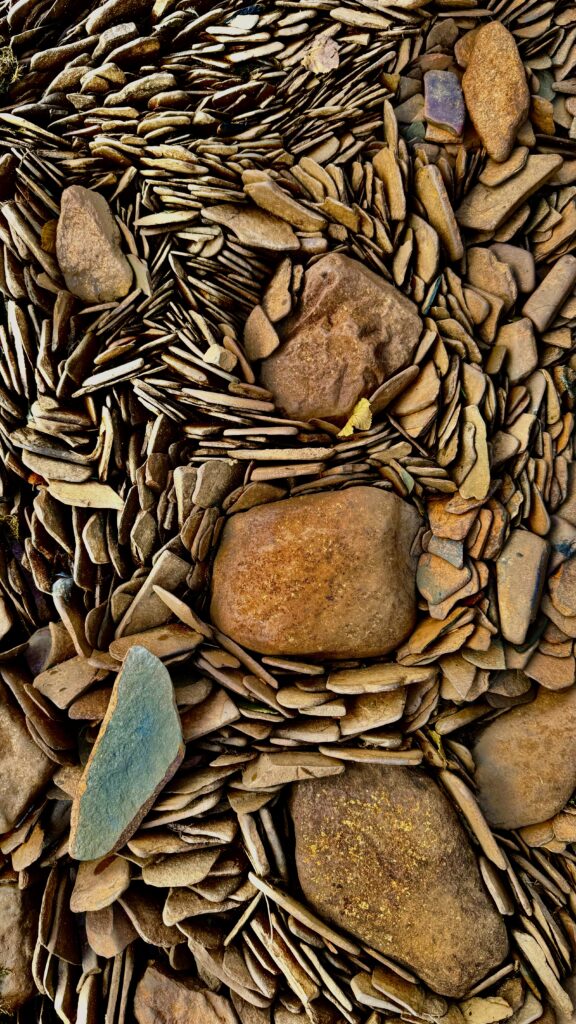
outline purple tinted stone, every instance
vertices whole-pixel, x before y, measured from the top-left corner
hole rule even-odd
[[[425,119],[432,124],[452,132],[456,135],[461,135],[464,125],[466,109],[460,82],[458,77],[454,72],[441,70],[429,70],[424,76],[425,98]]]

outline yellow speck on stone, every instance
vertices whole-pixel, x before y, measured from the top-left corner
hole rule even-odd
[[[343,428],[338,432],[338,437],[346,437],[352,435],[355,429],[364,431],[370,429],[372,422],[372,412],[370,404],[366,398],[362,398],[356,404],[351,414]]]

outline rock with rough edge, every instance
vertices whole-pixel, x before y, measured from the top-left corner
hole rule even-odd
[[[90,189],[75,185],[66,188],[62,194],[60,215],[57,228],[56,241],[57,258],[68,289],[74,295],[88,303],[101,303],[124,297],[129,292],[133,278],[133,272],[129,262],[120,247],[120,231],[105,197]]]
[[[424,118],[432,124],[450,131],[456,136],[461,135],[465,123],[466,110],[459,78],[453,71],[431,69],[424,74],[425,102]]]
[[[143,647],[134,646],[129,651],[114,685],[106,714],[82,776],[72,808],[69,854],[77,860],[96,860],[121,847],[134,832],[161,790],[177,769],[184,755],[181,725],[176,706],[170,675],[160,660]]]
[[[375,488],[356,487],[341,491],[293,498],[257,507],[229,518],[224,528],[213,569],[211,600],[211,619],[221,631],[244,646],[261,653],[341,658],[370,657],[385,654],[400,644],[414,626],[416,557],[410,551],[421,521],[415,509],[395,495]]]
[[[355,765],[339,776],[295,784],[289,801],[295,830],[297,875],[306,900],[321,917],[416,972],[437,993],[460,998],[506,956],[508,946],[505,926],[482,884],[476,858],[450,801],[436,783],[421,769]]]
[[[25,720],[19,709],[11,702],[6,687],[0,682],[0,833],[6,832],[13,828],[55,772],[56,766],[35,743],[26,727]]]
[[[237,1018],[231,1003],[224,995],[218,994],[201,985],[199,981],[186,975],[177,975],[163,965],[151,962],[147,967],[135,990],[134,999],[134,1013],[137,1024],[237,1024]]]
[[[296,312],[277,327],[282,345],[261,364],[261,382],[274,396],[277,406],[289,417],[300,420],[319,418],[345,420],[361,397],[368,396],[383,382],[409,363],[418,343],[422,325],[415,305],[391,285],[359,262],[336,252],[322,258],[307,271],[301,300]]]
[[[550,692],[540,689],[534,702],[511,709],[491,723],[481,732],[473,751],[479,802],[490,824],[497,828],[515,829],[547,820],[562,810],[576,788],[576,761],[574,757],[574,737],[576,730],[576,686],[560,692]]]
[[[531,624],[536,617],[539,607],[549,555],[550,547],[545,539],[530,531],[522,529],[515,529],[511,533],[496,563],[496,571],[498,606],[502,636],[513,644],[521,645],[525,641]]]
[[[19,890],[16,885],[4,884],[0,887],[0,1015],[14,1013],[37,992],[32,973],[32,961],[37,935],[39,900],[39,895],[30,889]]]
[[[510,156],[518,129],[528,116],[530,97],[523,65],[513,36],[499,21],[492,21],[480,28],[476,35],[472,52],[462,83],[467,108],[472,121],[490,157],[498,162],[503,162]]]

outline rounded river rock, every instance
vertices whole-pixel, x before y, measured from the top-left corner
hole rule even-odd
[[[211,620],[223,633],[250,649],[266,654],[302,655],[340,658],[377,656],[391,651],[404,640],[414,627],[416,608],[415,580],[417,556],[410,552],[421,521],[416,510],[397,496],[374,487],[356,487],[340,491],[292,498],[260,506],[230,517],[225,526],[212,573]]]
[[[57,258],[68,289],[74,295],[88,303],[108,302],[128,295],[133,279],[133,272],[129,262],[120,247],[120,231],[107,201],[102,194],[77,185],[66,188],[62,194],[60,215],[57,226],[56,243]]]
[[[540,688],[535,701],[514,708],[499,717],[481,732],[474,750],[479,801],[488,820],[494,827],[517,828],[545,821],[562,810],[576,787],[576,761],[574,757],[574,736],[576,732],[576,686],[560,692],[550,692]]]
[[[301,420],[317,418],[346,420],[360,398],[370,395],[383,381],[392,376],[409,363],[417,346],[422,327],[416,306],[389,283],[357,261],[334,252],[322,258],[306,272],[302,296],[296,313],[278,326],[281,346],[261,364],[261,382],[274,396],[277,406],[289,417]]]
[[[478,134],[490,157],[499,163],[507,160],[512,150],[518,129],[528,116],[530,97],[524,67],[513,35],[499,21],[491,21],[479,28],[475,37],[474,48],[462,82],[467,109]]]
[[[483,886],[475,856],[451,803],[435,781],[420,769],[355,764],[342,775],[296,784],[289,799],[295,832],[297,873],[306,901],[326,920],[415,971],[434,991],[446,996],[461,997],[505,958],[508,947],[506,927]]]

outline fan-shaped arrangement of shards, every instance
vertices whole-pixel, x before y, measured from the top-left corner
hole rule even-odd
[[[369,0],[224,0],[220,5],[186,0],[0,0],[0,459],[0,1011],[24,1024],[298,1024],[464,1024],[570,1024],[576,992],[576,672],[576,477],[573,464],[576,292],[576,15],[564,0]]]

